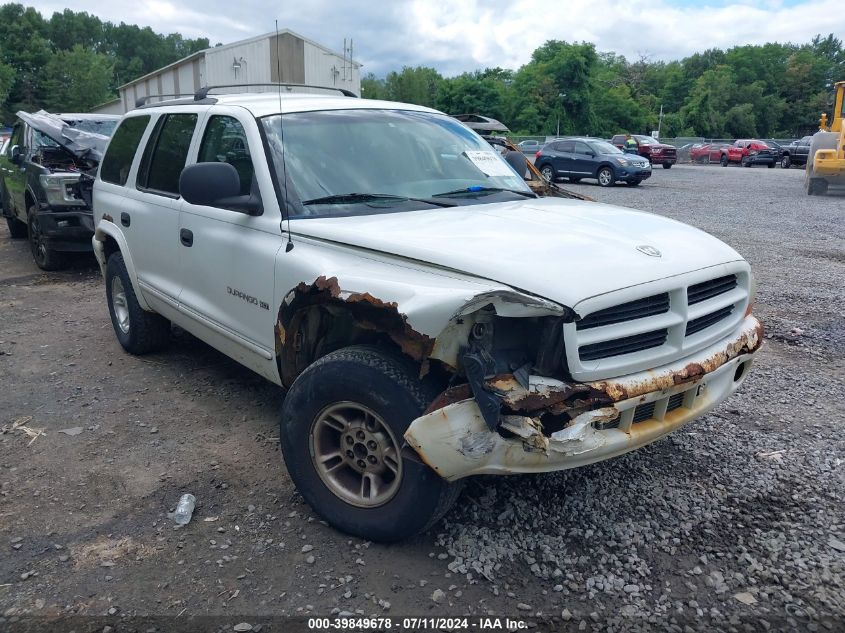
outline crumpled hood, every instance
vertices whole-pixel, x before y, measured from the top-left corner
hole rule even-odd
[[[35,113],[17,112],[17,116],[31,127],[44,134],[79,158],[101,162],[110,137],[105,135],[76,129],[54,114],[41,110]]]
[[[711,235],[687,225],[660,216],[593,202],[555,198],[540,198],[521,201],[340,218],[305,218],[292,220],[291,232],[416,260],[498,282],[570,307],[587,298],[608,292],[712,266],[743,259],[737,252]],[[660,251],[661,257],[649,256],[637,250],[637,246],[652,246]]]

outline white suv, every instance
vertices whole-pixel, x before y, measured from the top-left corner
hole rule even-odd
[[[154,104],[127,113],[112,138],[94,185],[95,251],[105,277],[107,300],[116,335],[126,350],[139,355],[165,346],[172,321],[264,377],[288,389],[281,409],[281,442],[287,470],[303,496],[323,518],[344,531],[380,541],[402,539],[432,525],[454,502],[462,478],[477,474],[535,473],[570,468],[614,457],[665,436],[720,403],[739,387],[762,340],[761,324],[752,316],[753,283],[749,265],[729,246],[698,230],[663,217],[585,201],[538,197],[483,139],[452,117],[413,105],[290,92],[278,94],[230,94]]]

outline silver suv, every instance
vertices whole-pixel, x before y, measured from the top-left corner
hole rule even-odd
[[[703,232],[662,217],[579,200],[538,198],[512,168],[476,133],[443,113],[412,105],[312,94],[234,94],[214,96],[205,91],[194,98],[141,107],[126,114],[112,139],[94,184],[95,252],[102,267],[113,328],[123,348],[136,355],[164,348],[172,322],[287,390],[281,409],[281,444],[287,471],[306,500],[332,525],[365,538],[386,541],[404,538],[434,524],[456,499],[461,479],[476,474],[534,473],[570,468],[614,457],[658,439],[706,412],[738,389],[762,340],[761,326],[751,313],[754,293],[750,266],[730,247]]]

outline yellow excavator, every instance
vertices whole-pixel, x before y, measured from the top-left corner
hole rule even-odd
[[[829,185],[845,186],[845,81],[834,83],[834,107],[832,119],[828,127],[827,113],[823,113],[820,122],[820,130],[813,137],[809,152],[805,180],[805,187],[808,195],[826,195]]]

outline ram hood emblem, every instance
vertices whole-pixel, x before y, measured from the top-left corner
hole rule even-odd
[[[656,248],[652,246],[648,245],[640,245],[636,247],[637,250],[646,255],[654,257],[661,257],[661,252]]]

